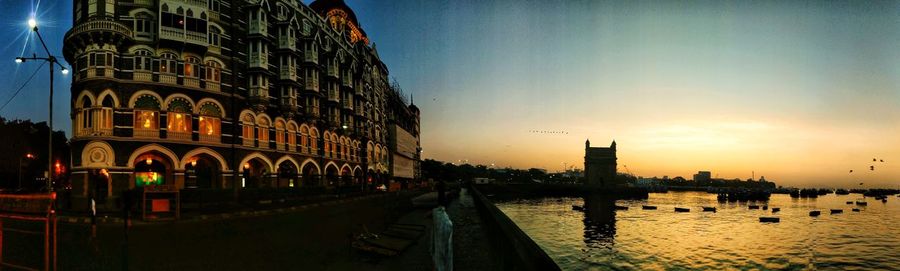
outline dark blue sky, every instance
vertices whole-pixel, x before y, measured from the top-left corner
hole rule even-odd
[[[584,139],[589,137],[596,146],[617,139],[620,163],[638,175],[688,176],[698,170],[711,170],[723,177],[749,177],[751,171],[784,184],[851,183],[860,178],[876,186],[900,177],[900,167],[888,167],[865,176],[846,176],[847,168],[860,167],[874,155],[900,162],[900,36],[900,1],[702,1],[474,0],[346,0],[392,73],[423,111],[422,142],[425,158],[519,167],[541,167],[552,171],[580,163]],[[8,15],[0,19],[6,41],[0,49],[8,62],[0,61],[0,102],[4,102],[39,63],[14,64],[14,56],[43,51],[32,40],[26,41],[26,20],[33,4],[28,1],[0,1],[0,6]],[[0,116],[46,120],[47,71],[43,70]],[[71,24],[71,1],[46,1],[40,8],[41,30],[53,51],[60,54],[62,37]],[[58,76],[55,121],[69,132],[69,78]],[[550,134],[532,131],[564,131]]]

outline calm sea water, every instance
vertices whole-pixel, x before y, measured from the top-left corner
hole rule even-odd
[[[781,212],[773,214],[771,210],[750,210],[747,203],[718,203],[714,194],[699,192],[671,192],[651,195],[648,200],[619,200],[614,204],[630,208],[626,210],[611,211],[609,207],[611,202],[593,199],[571,198],[550,198],[501,202],[496,205],[533,239],[565,270],[757,270],[778,269],[803,270],[900,270],[900,198],[891,195],[886,203],[857,194],[843,195],[828,195],[814,199],[793,199],[786,195],[772,195],[768,207],[781,207]],[[759,216],[772,216],[781,218],[780,223],[759,223]],[[847,205],[846,201],[866,200],[869,206]],[[701,206],[717,206],[717,213],[701,212]],[[571,205],[587,205],[587,212],[573,211]],[[674,207],[686,207],[691,209],[689,213],[674,213]],[[821,217],[809,217],[809,210],[822,210]],[[655,205],[659,210],[642,210],[641,205]],[[829,209],[843,209],[843,214],[830,214]],[[852,212],[851,208],[860,208],[861,212]],[[749,205],[765,205],[752,201]]]

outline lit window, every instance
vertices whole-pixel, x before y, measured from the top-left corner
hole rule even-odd
[[[212,136],[216,136],[220,135],[221,123],[219,118],[214,117],[200,116],[199,119],[199,132],[203,135]]]
[[[155,130],[159,128],[158,123],[158,115],[155,111],[137,110],[135,112],[135,122],[134,127],[137,129],[151,130]]]
[[[171,132],[182,133],[191,133],[191,117],[189,114],[181,113],[169,113],[167,129]]]

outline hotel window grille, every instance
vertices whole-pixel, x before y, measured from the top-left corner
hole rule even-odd
[[[177,61],[178,57],[174,54],[170,53],[161,53],[160,56],[160,63],[159,72],[165,74],[177,74]]]
[[[199,77],[199,69],[200,61],[198,58],[194,57],[186,57],[184,63],[184,76],[188,77],[197,78]]]
[[[167,132],[169,139],[190,140],[192,131],[191,124],[192,116],[191,118],[192,107],[188,101],[180,98],[176,98],[170,102],[167,108]]]
[[[148,95],[142,95],[135,101],[134,108],[134,137],[158,137],[160,103],[154,96]]]
[[[146,50],[137,50],[134,54],[134,70],[139,71],[152,71],[152,53]]]
[[[214,61],[207,61],[205,69],[206,77],[205,76],[206,81],[213,82],[220,82],[221,80],[220,76],[221,72],[221,65],[218,63]]]

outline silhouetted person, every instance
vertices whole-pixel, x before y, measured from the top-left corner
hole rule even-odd
[[[442,178],[441,180],[439,180],[436,187],[438,192],[438,204],[442,206],[446,206],[446,194],[445,196],[446,188],[446,184]]]

